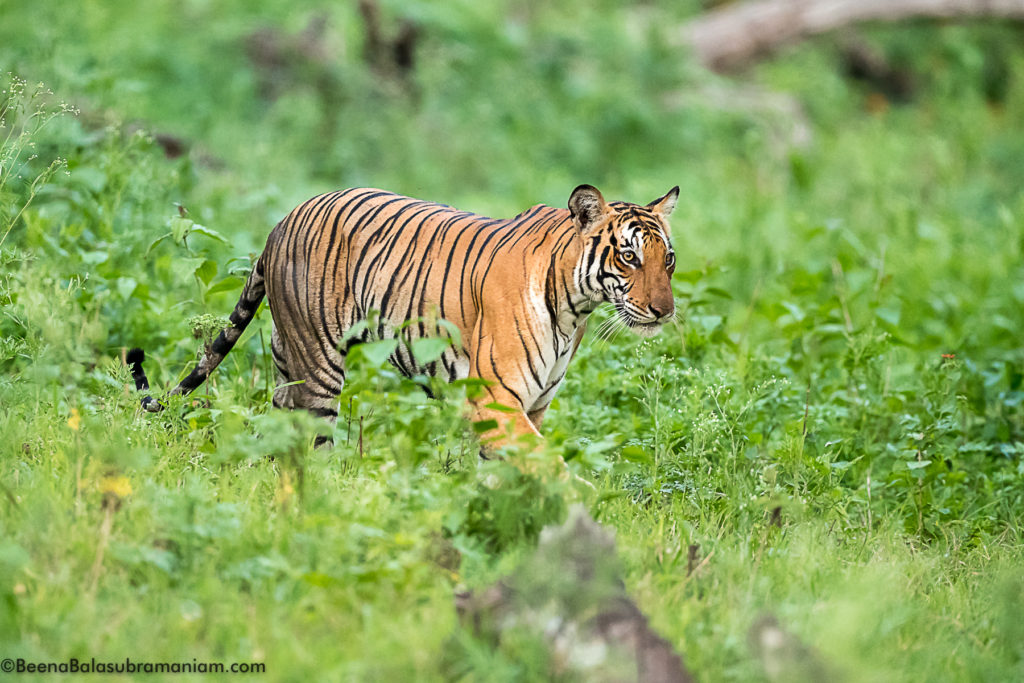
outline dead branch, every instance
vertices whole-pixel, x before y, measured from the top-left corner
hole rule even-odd
[[[701,15],[680,27],[675,39],[677,45],[690,47],[700,63],[709,68],[720,71],[735,69],[773,52],[780,47],[814,35],[826,33],[845,26],[868,21],[891,22],[915,18],[964,19],[985,17],[1024,20],[1024,0],[753,0],[748,2],[723,6]]]

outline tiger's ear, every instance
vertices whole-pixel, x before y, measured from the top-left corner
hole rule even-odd
[[[650,203],[646,207],[660,214],[667,218],[673,211],[677,203],[680,189],[679,186],[675,186],[664,196]]]
[[[577,187],[572,193],[569,199],[568,208],[576,226],[581,233],[585,233],[597,223],[607,210],[607,206],[602,195],[594,186],[584,184]]]

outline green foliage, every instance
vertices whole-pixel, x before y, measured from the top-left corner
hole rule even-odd
[[[0,183],[0,243],[1,248],[11,231],[39,192],[59,169],[65,166],[66,160],[58,157],[48,162],[40,160],[37,145],[47,124],[63,114],[77,115],[78,110],[65,103],[52,105],[45,99],[53,93],[40,84],[30,87],[24,80],[8,72],[0,82],[3,88],[0,92]]]
[[[830,40],[813,41],[749,73],[760,86],[795,93],[807,110],[816,141],[803,149],[787,145],[770,113],[717,111],[699,94],[721,86],[668,46],[672,26],[697,5],[382,2],[385,28],[411,18],[423,34],[411,75],[383,74],[363,63],[361,26],[354,4],[325,7],[327,59],[293,54],[280,72],[253,57],[253,30],[274,25],[277,36],[296,36],[314,16],[274,2],[66,6],[45,0],[6,7],[0,29],[0,62],[74,100],[83,112],[14,76],[4,76],[0,103],[0,545],[0,653],[46,660],[78,656],[265,661],[273,679],[438,679],[457,671],[468,680],[525,680],[550,668],[542,642],[525,635],[515,662],[475,640],[452,646],[455,586],[481,587],[504,575],[576,498],[615,532],[629,592],[702,680],[760,680],[766,676],[745,637],[765,610],[852,680],[1007,680],[1021,677],[1021,525],[1024,506],[1024,354],[1020,346],[1024,282],[1024,60],[1018,27],[919,25],[870,29],[866,39],[916,76],[915,100],[881,107],[869,87],[842,78]],[[564,457],[571,477],[529,475],[507,462],[482,462],[463,405],[480,383],[403,377],[385,362],[401,342],[372,341],[354,348],[336,425],[269,407],[274,380],[264,311],[204,388],[157,415],[141,414],[121,352],[143,346],[155,394],[183,377],[200,346],[221,328],[270,229],[295,203],[325,188],[371,184],[500,217],[540,201],[560,205],[579,182],[596,183],[608,197],[648,202],[676,183],[684,188],[673,218],[679,319],[652,340],[618,333],[602,308],[544,422],[545,458]],[[433,362],[456,337],[446,334],[409,346],[419,363]],[[161,145],[167,135],[180,136],[190,150],[170,160]],[[318,434],[334,438],[330,449],[311,448]]]

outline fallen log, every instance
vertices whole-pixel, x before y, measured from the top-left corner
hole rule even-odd
[[[718,71],[727,71],[739,68],[784,46],[808,37],[829,32],[846,26],[869,21],[891,22],[916,18],[950,19],[995,18],[1024,20],[1024,0],[753,0],[719,7],[697,17],[680,27],[674,38],[675,45],[689,47],[699,62],[708,68]]]

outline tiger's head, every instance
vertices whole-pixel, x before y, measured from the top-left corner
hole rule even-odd
[[[657,333],[662,324],[673,317],[675,310],[671,279],[675,264],[675,256],[670,239],[670,229],[667,220],[675,207],[680,187],[675,187],[662,197],[644,206],[622,202],[606,203],[600,192],[590,185],[580,185],[570,196],[568,207],[574,223],[584,243],[582,259],[577,267],[578,279],[584,290],[594,302],[611,302],[625,325],[641,336],[650,336]]]

